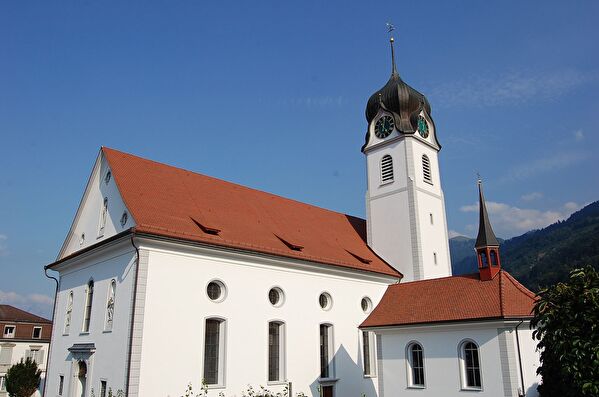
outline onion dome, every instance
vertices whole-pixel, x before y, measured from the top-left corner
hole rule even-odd
[[[423,109],[430,119],[431,113],[431,108],[429,103],[425,96],[404,82],[397,72],[394,55],[393,38],[390,39],[392,55],[392,73],[388,82],[379,90],[372,95],[368,101],[365,114],[369,125],[373,120],[381,108],[393,115],[396,128],[402,133],[407,134],[412,134],[416,132],[418,127],[418,117]]]

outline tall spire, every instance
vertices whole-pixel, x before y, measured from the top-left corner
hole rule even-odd
[[[394,46],[394,39],[392,36],[390,39],[391,52],[392,64],[392,75],[398,75],[398,73],[396,67],[395,57]]]
[[[398,75],[398,73],[396,67],[395,57],[394,46],[394,37],[392,36],[392,32],[396,29],[392,23],[388,22],[386,24],[388,32],[391,36],[390,37],[391,57],[392,63],[392,76],[397,75]]]
[[[477,253],[478,266],[480,279],[484,281],[492,280],[500,271],[501,267],[501,263],[499,249],[499,243],[492,229],[488,216],[482,188],[482,180],[478,176],[479,202],[479,230],[475,245],[475,249]]]
[[[478,183],[479,195],[479,228],[478,235],[476,241],[475,247],[478,248],[490,246],[499,246],[499,243],[492,229],[491,224],[488,217],[485,200],[482,189],[482,181],[479,175],[477,185]]]

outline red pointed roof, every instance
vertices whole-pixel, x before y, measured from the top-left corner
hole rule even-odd
[[[122,197],[136,224],[135,231],[145,233],[304,260],[398,277],[400,273],[375,254],[366,244],[366,225],[363,219],[324,209],[178,168],[166,165],[107,148],[102,149]]]
[[[361,327],[374,327],[407,325],[470,320],[520,318],[531,317],[536,295],[524,287],[507,272],[503,270],[490,281],[481,281],[478,274],[455,276],[396,284],[389,286],[379,304],[361,325]]]

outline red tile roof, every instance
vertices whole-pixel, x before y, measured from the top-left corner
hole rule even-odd
[[[366,243],[366,226],[364,220],[281,197],[221,180],[152,161],[107,148],[102,148],[122,197],[136,223],[135,231],[161,236],[293,258],[398,277],[402,276],[371,250]]]
[[[361,325],[361,327],[371,327],[392,326],[441,322],[488,319],[501,319],[530,317],[536,297],[508,273],[502,270],[490,281],[481,281],[478,274],[455,276],[390,285],[379,304]]]
[[[46,323],[51,323],[51,321],[42,317],[33,314],[9,305],[0,304],[0,321],[5,322],[23,322]]]

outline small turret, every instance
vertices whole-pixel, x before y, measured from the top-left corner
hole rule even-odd
[[[499,272],[501,268],[501,264],[499,252],[499,243],[492,229],[488,216],[482,188],[482,182],[479,178],[478,182],[479,196],[479,230],[475,245],[475,249],[477,253],[478,264],[480,279],[484,281],[493,279]]]

